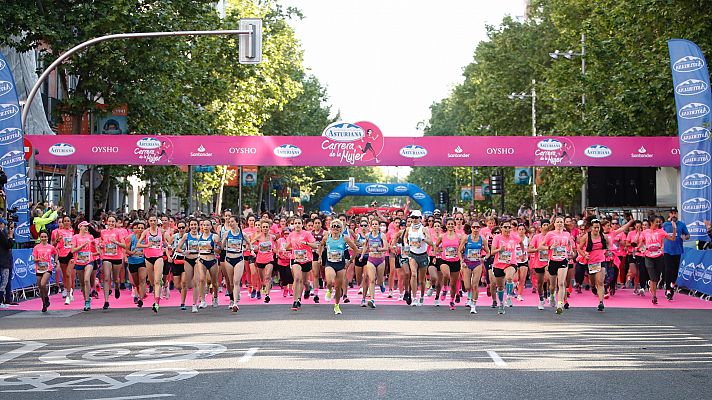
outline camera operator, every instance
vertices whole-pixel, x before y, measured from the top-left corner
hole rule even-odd
[[[11,250],[14,245],[14,222],[10,224],[9,229],[7,220],[0,218],[0,308],[7,308],[8,304],[12,304],[12,297],[11,282],[10,278],[11,274],[11,269],[13,265]]]

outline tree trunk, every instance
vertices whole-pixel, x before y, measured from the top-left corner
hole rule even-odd
[[[226,181],[226,174],[228,169],[227,166],[223,166],[220,182],[218,189],[214,212],[216,213],[220,213],[222,209],[223,198],[225,181]]]

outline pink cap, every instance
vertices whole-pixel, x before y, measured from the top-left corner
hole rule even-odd
[[[81,227],[90,225],[87,221],[83,221],[79,223],[78,227],[80,227],[81,229]]]

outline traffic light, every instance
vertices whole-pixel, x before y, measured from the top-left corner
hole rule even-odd
[[[439,205],[443,205],[446,204],[446,198],[447,192],[442,190],[438,192],[438,203]]]
[[[490,193],[494,195],[501,194],[503,194],[504,190],[504,185],[503,176],[501,175],[492,175],[490,178]]]
[[[262,22],[260,19],[248,18],[239,19],[239,29],[251,31],[251,34],[241,34],[239,37],[238,55],[240,64],[259,64],[262,60]]]

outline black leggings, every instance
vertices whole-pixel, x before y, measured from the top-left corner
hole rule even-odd
[[[285,286],[294,282],[293,276],[291,271],[290,266],[287,266],[277,265],[275,269],[278,274],[279,274],[280,280],[280,284],[281,286]]]
[[[676,255],[664,254],[665,271],[664,275],[665,279],[665,290],[672,290],[672,286],[676,281],[678,275],[679,269],[680,259],[681,255]]]
[[[575,267],[575,282],[580,286],[582,286],[586,275],[588,271],[588,269],[587,265],[576,262]],[[595,283],[593,283],[592,286],[595,286]]]

